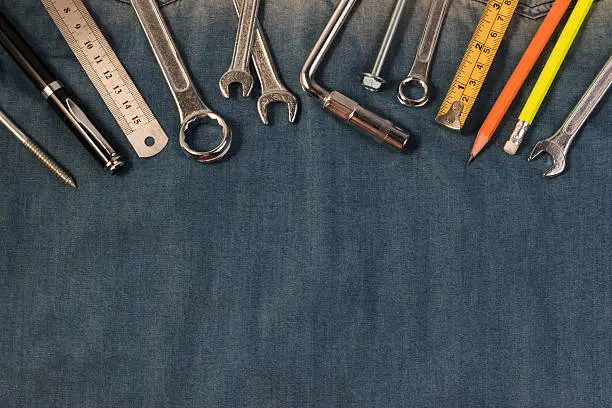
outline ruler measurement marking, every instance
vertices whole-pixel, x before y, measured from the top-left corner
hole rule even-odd
[[[462,127],[466,120],[485,81],[494,59],[516,8],[519,0],[506,0],[502,2],[491,0],[486,6],[472,37],[450,88],[437,116],[437,118],[447,113],[454,101],[461,101],[464,107],[460,114],[459,121]]]
[[[468,78],[472,78],[475,70],[478,66],[478,61],[479,61],[483,51],[486,43],[486,39],[485,38],[485,43],[481,43],[476,39],[474,42],[481,45],[481,49],[475,48],[479,51],[473,68]],[[482,28],[479,23],[479,25],[476,29],[480,32],[482,32]],[[462,92],[461,96],[465,95],[465,90],[467,88],[467,84],[465,88],[464,87],[464,92]],[[483,21],[488,24],[492,24],[492,23],[485,19]],[[496,15],[496,18],[499,14],[499,11]],[[472,49],[471,51],[473,52],[473,47],[469,47]],[[483,73],[482,72],[482,68],[479,72]],[[487,39],[489,36],[489,34],[487,34]],[[500,3],[496,3],[494,4],[498,4]]]
[[[105,94],[104,84],[102,83],[97,75],[96,67],[90,60],[87,54],[83,51],[76,33],[80,31],[75,32],[71,27],[75,23],[68,18],[76,16],[76,21],[82,21],[82,15],[75,5],[72,1],[66,4],[64,9],[60,10],[56,0],[54,3],[56,7],[52,9],[48,9],[52,15],[52,17],[60,29],[63,35],[67,32],[71,34],[70,36],[64,35],[64,37],[79,61],[84,66],[89,65],[96,75],[85,68],[86,72],[112,113],[111,105],[108,100]],[[133,130],[123,116],[119,115],[115,117],[120,127],[125,133],[129,133]],[[69,13],[65,13],[66,19],[60,13],[67,9],[71,9]],[[91,28],[89,30],[93,38],[93,34]]]
[[[63,34],[70,33],[64,37],[83,66],[90,79],[102,97],[124,133],[128,134],[156,119],[138,91],[123,67],[117,67],[113,62],[114,53],[99,30],[93,30],[92,26],[97,27],[82,3],[77,5],[74,1],[66,1],[56,0],[52,1],[53,7],[48,6],[49,1],[42,0],[54,21],[58,26]],[[121,98],[117,97],[121,94]]]
[[[112,72],[117,73],[122,82],[119,84],[127,88],[130,95],[138,106],[132,112],[132,116],[136,115],[147,119],[146,123],[147,123],[155,119],[151,111],[141,97],[142,103],[138,100],[136,95],[140,95],[138,91],[125,70],[117,68],[111,63],[113,67]],[[114,55],[114,53],[110,46],[100,31],[94,32],[92,34],[97,39],[97,43],[102,49],[106,56]],[[95,23],[83,4],[77,4],[77,8],[85,10],[81,12],[89,26],[95,25]],[[142,109],[142,105],[146,107],[146,109]],[[129,122],[133,124],[133,120]]]

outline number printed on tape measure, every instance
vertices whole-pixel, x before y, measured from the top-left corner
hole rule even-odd
[[[459,130],[463,127],[481,89],[516,8],[519,0],[490,0],[487,4],[450,88],[437,116],[436,120],[443,125]],[[458,118],[452,114],[452,108],[459,103],[461,107]]]

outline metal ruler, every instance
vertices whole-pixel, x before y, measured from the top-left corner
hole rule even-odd
[[[48,12],[107,106],[139,157],[152,157],[162,151],[168,143],[168,138],[140,93],[81,0],[40,0]]]
[[[437,116],[435,121],[446,127],[458,131],[462,129],[480,91],[514,13],[520,0],[489,0],[487,4],[450,88]]]

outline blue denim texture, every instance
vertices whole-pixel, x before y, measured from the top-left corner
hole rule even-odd
[[[468,169],[464,164],[478,127],[542,21],[516,15],[463,136],[439,128],[433,120],[484,6],[476,0],[454,0],[432,70],[433,103],[412,111],[396,103],[394,86],[376,95],[361,89],[359,73],[370,69],[395,1],[363,1],[356,9],[321,77],[322,82],[383,113],[416,135],[420,147],[408,156],[396,154],[331,117],[299,89],[298,72],[338,1],[264,0],[261,18],[283,79],[301,99],[302,109],[297,125],[287,125],[284,105],[272,108],[272,127],[263,126],[256,115],[255,98],[225,101],[216,83],[230,63],[236,23],[230,0],[172,0],[162,9],[204,100],[232,124],[236,145],[229,160],[206,166],[186,159],[178,148],[178,118],[174,102],[128,1],[91,0],[86,3],[171,139],[166,151],[151,160],[138,160],[41,4],[34,0],[0,0],[0,9],[11,18],[133,164],[126,173],[113,178],[95,164],[4,51],[0,51],[0,106],[76,176],[81,188],[73,192],[53,178],[2,128],[0,156],[0,407],[606,407],[612,402],[612,202],[612,148],[610,104],[603,104],[587,123],[570,153],[568,173],[552,181],[539,179],[547,160],[528,163],[525,158],[534,141],[550,136],[562,123],[610,54],[610,0],[596,2],[518,157],[508,157],[501,149],[544,63],[542,58],[487,150]],[[408,5],[399,43],[384,75],[394,84],[409,72],[430,3],[417,0]],[[523,3],[538,8],[549,1],[532,1]]]

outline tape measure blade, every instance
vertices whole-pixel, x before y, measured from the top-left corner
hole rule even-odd
[[[118,124],[139,157],[151,157],[161,152],[168,142],[168,138],[156,119],[148,105],[87,9],[81,0],[40,0],[46,9]],[[147,136],[142,135],[150,131]]]
[[[518,4],[519,0],[489,0],[483,12],[447,94],[435,119],[440,124],[451,129],[461,131],[474,105],[493,62],[512,17]]]

